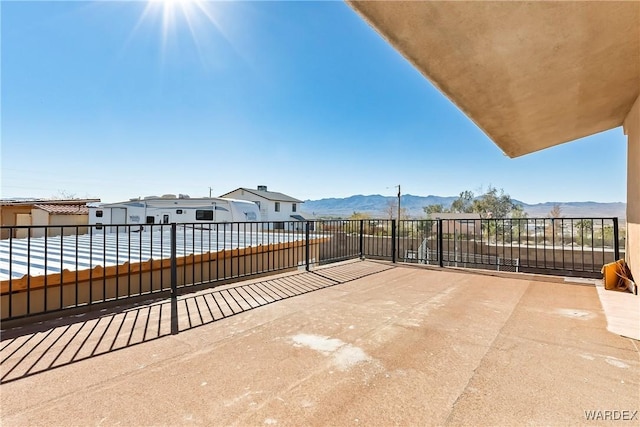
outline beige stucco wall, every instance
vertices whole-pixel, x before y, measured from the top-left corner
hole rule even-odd
[[[32,225],[49,225],[49,213],[45,211],[40,209],[35,208],[31,210]],[[43,237],[45,232],[45,228],[36,228],[31,230],[31,237]]]
[[[30,213],[17,213],[15,216],[15,226],[32,226],[32,218]],[[14,230],[14,236],[12,237],[19,238],[24,238],[29,237],[30,229],[28,228],[20,228]]]
[[[640,282],[640,95],[636,100],[632,108],[626,118],[624,124],[624,131],[628,138],[627,167],[627,249],[626,261],[630,267],[636,283]]]
[[[30,215],[31,210],[32,206],[28,205],[26,206],[4,206],[0,207],[0,214],[2,226],[13,226],[18,225],[17,220],[17,216],[20,214],[25,215]],[[8,239],[10,235],[10,229],[3,229],[0,238],[3,239]],[[17,237],[15,230],[13,237]]]
[[[88,222],[88,215],[51,214],[41,209],[35,208],[31,210],[32,225],[35,225],[67,226],[63,229],[63,235],[87,234],[87,227],[79,227],[76,234],[76,228],[70,226],[81,225],[86,225]],[[45,233],[45,228],[35,228],[31,230],[31,237],[43,237]],[[61,234],[61,228],[47,228],[47,234],[49,237],[58,236]]]
[[[86,227],[78,227],[78,230],[74,227],[69,227],[64,229],[64,235],[85,234],[89,231],[86,226],[88,223],[88,215],[70,215],[50,215],[49,220],[50,225],[59,225],[70,226],[83,225]],[[61,230],[51,229],[49,235],[59,235]]]

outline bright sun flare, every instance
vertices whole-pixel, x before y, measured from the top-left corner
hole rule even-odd
[[[163,53],[166,49],[168,40],[178,29],[178,27],[185,24],[200,54],[200,43],[199,39],[209,30],[212,24],[219,32],[222,32],[219,24],[217,21],[210,3],[203,0],[148,0],[146,6],[137,26],[147,19],[160,16],[162,24],[161,31]]]

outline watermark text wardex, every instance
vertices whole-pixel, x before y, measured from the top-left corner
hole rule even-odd
[[[589,421],[638,421],[638,410],[585,410],[584,412],[585,418]]]

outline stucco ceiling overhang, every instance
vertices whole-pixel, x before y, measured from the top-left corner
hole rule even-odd
[[[640,91],[640,2],[573,1],[555,2],[424,1],[410,2],[381,1],[348,1],[349,5],[358,13],[472,120],[510,157],[516,157],[622,125]]]

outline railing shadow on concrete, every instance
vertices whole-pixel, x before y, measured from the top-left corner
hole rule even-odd
[[[0,384],[11,382],[47,371],[171,335],[171,300],[167,298],[68,316],[3,331],[0,340]],[[212,288],[178,297],[179,331],[189,330],[282,300],[351,281],[389,269],[395,266],[382,263],[356,261],[311,271],[286,274],[280,277]]]

